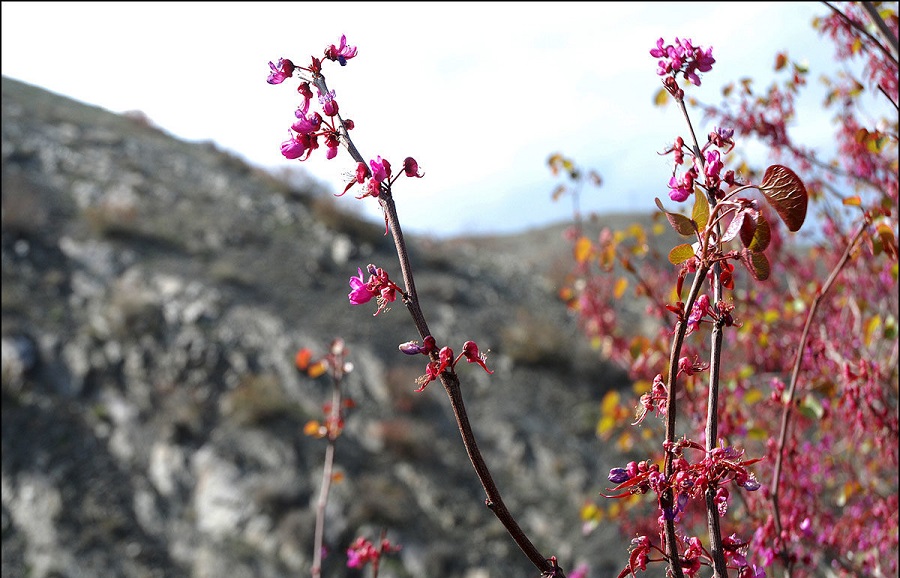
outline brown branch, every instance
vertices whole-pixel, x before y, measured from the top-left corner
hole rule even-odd
[[[565,573],[552,561],[541,554],[522,530],[506,506],[479,449],[465,409],[458,378],[453,370],[442,372],[439,377],[450,401],[461,437],[469,458],[487,496],[485,503],[501,522],[515,542],[536,568],[545,576],[555,578],[565,578]],[[378,201],[384,212],[386,223],[394,241],[405,286],[404,302],[422,339],[431,334],[419,304],[405,241],[389,185],[383,187],[378,197]],[[358,162],[366,162],[351,140],[342,120],[338,114],[341,133],[349,153]],[[318,74],[314,79],[317,88],[324,93],[328,92],[324,76]],[[437,352],[432,352],[431,359],[437,362]]]
[[[687,330],[687,317],[697,298],[708,271],[708,265],[702,265],[696,272],[688,297],[683,310],[675,326],[675,335],[672,342],[667,380],[666,426],[664,474],[667,480],[671,479],[674,473],[674,453],[670,450],[675,441],[675,433],[677,410],[675,401],[676,393],[676,381],[681,350]],[[674,508],[675,500],[672,488],[668,487],[660,498],[660,505],[666,520],[665,529],[666,553],[669,563],[669,572],[676,578],[684,578],[678,554],[677,537],[674,524]]]
[[[849,241],[843,254],[822,287],[818,290],[809,308],[798,346],[794,364],[786,396],[783,400],[783,409],[777,449],[777,453],[770,493],[773,506],[775,528],[778,536],[781,536],[783,531],[779,503],[779,487],[790,420],[794,403],[802,360],[813,319],[820,303],[826,294],[831,288],[840,272],[848,261],[854,248],[868,225],[868,219],[865,218]],[[791,564],[784,545],[783,544],[781,554],[786,566],[786,576],[791,576]]]
[[[336,442],[339,432],[336,428],[341,416],[342,396],[341,384],[343,379],[344,370],[343,347],[339,352],[335,352],[335,358],[332,362],[332,398],[329,419],[325,425],[328,439],[324,461],[322,482],[316,508],[316,522],[315,526],[313,560],[311,572],[313,578],[319,578],[321,574],[325,519],[325,515],[333,474],[333,468]]]
[[[716,319],[711,335],[710,368],[707,409],[706,436],[706,452],[712,451],[717,445],[719,379],[721,366],[721,354],[723,339],[723,322]],[[705,492],[705,501],[707,516],[707,526],[714,571],[713,578],[727,578],[727,564],[725,558],[717,505],[715,501],[718,485],[711,481]],[[688,125],[693,141],[693,149],[701,165],[701,169],[705,169],[705,160],[700,152],[700,147],[683,99],[676,99]],[[714,277],[713,288],[713,303],[717,306],[722,300],[723,285],[720,278],[721,268],[720,262],[716,261],[713,266]],[[717,200],[714,189],[706,188],[705,193],[711,209],[711,216],[716,213]],[[718,218],[715,222],[715,234],[716,244],[720,245],[721,233],[721,224]],[[703,250],[708,253],[708,232],[703,243]]]

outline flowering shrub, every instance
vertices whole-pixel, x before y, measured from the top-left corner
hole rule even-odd
[[[627,368],[634,382],[636,399],[617,391],[606,393],[597,433],[627,450],[659,456],[611,469],[606,496],[625,500],[632,519],[622,522],[622,529],[636,534],[622,576],[646,569],[648,563],[666,561],[671,575],[693,575],[708,563],[716,575],[756,576],[779,568],[787,575],[894,575],[897,571],[898,420],[897,415],[897,122],[895,113],[874,123],[859,111],[863,85],[847,77],[829,81],[828,106],[838,106],[835,160],[792,141],[788,130],[797,94],[806,82],[807,70],[779,53],[774,68],[791,76],[762,94],[753,92],[750,81],[725,87],[723,106],[703,105],[685,97],[680,77],[697,87],[714,62],[712,52],[680,39],[669,45],[661,38],[650,52],[664,81],[656,102],[675,101],[691,132],[662,151],[674,160],[668,198],[688,205],[687,216],[656,203],[676,233],[696,241],[675,246],[668,254],[669,270],[647,250],[648,232],[636,226],[587,238],[578,222],[568,233],[577,263],[560,295],[577,315],[587,336],[608,356]],[[839,44],[839,57],[865,56],[864,74],[893,112],[897,108],[896,8],[868,14],[867,3],[849,5],[815,24]],[[793,163],[805,176],[778,164],[760,172],[730,158],[739,140],[762,139],[778,161]],[[618,320],[616,301],[639,299],[658,326],[656,334],[630,334]],[[687,108],[691,102],[721,125],[709,131],[706,144],[695,142]],[[815,210],[819,231],[807,247],[790,238],[804,223],[808,207]],[[581,512],[587,532],[610,510],[593,500]],[[560,154],[548,161],[555,174],[562,158],[573,169],[566,173],[572,189],[580,187],[580,169]],[[654,507],[633,498],[646,492],[658,496]],[[762,197],[739,199],[755,181]],[[656,433],[666,437],[660,453],[650,441]],[[680,415],[681,435],[673,437],[675,407]],[[893,42],[880,42],[870,30],[884,31]],[[625,418],[636,405],[638,413],[630,426]],[[635,436],[633,425],[653,429]],[[693,275],[687,300],[683,283]],[[709,342],[697,340],[709,328]],[[709,284],[712,294],[694,289]]]
[[[675,210],[656,200],[661,215],[683,241],[668,249],[667,264],[651,258],[642,228],[602,232],[595,241],[584,234],[576,201],[584,173],[559,153],[550,157],[550,169],[571,179],[577,225],[569,232],[576,266],[561,294],[605,356],[624,365],[634,380],[637,400],[613,391],[602,400],[601,439],[617,435],[621,447],[651,456],[612,467],[604,497],[624,502],[622,527],[634,536],[620,578],[662,562],[672,577],[695,576],[706,566],[717,576],[759,577],[778,567],[788,576],[808,576],[827,571],[847,575],[892,575],[897,573],[898,420],[897,415],[897,117],[868,128],[852,109],[855,85],[834,84],[830,102],[840,101],[837,162],[829,163],[790,140],[788,129],[794,93],[805,84],[805,69],[795,64],[791,80],[756,99],[752,91],[727,88],[724,97],[738,100],[720,106],[698,105],[684,90],[699,90],[716,63],[712,49],[678,37],[671,44],[660,38],[650,51],[664,86],[656,102],[674,101],[690,129],[662,152],[673,160],[672,177],[663,185]],[[466,341],[459,356],[430,333],[418,296],[392,194],[399,177],[423,178],[416,159],[407,157],[396,175],[388,159],[362,157],[349,136],[356,124],[342,117],[335,92],[327,87],[322,60],[345,65],[359,53],[343,38],[304,68],[284,58],[270,64],[269,84],[281,84],[297,75],[301,100],[281,152],[288,159],[306,160],[325,142],[326,158],[335,159],[343,146],[357,166],[339,197],[356,188],[356,199],[378,201],[399,256],[399,277],[371,264],[349,279],[351,306],[376,302],[375,317],[399,301],[409,312],[419,338],[397,345],[401,353],[428,357],[415,392],[437,380],[448,396],[463,441],[490,508],[543,578],[566,576],[556,557],[540,554],[505,505],[474,439],[463,399],[456,367],[463,358],[490,373],[486,356],[473,341]],[[865,5],[838,11],[818,25],[837,42],[858,41],[844,56],[869,51],[867,78],[897,108],[897,11]],[[641,300],[659,328],[654,334],[632,335],[617,319],[615,302],[624,299]],[[780,158],[760,172],[732,159],[743,139],[762,138]],[[380,555],[398,550],[382,537],[379,549],[362,536],[347,551],[349,567],[370,563],[376,576]],[[335,394],[324,424],[311,423],[306,432],[334,441],[344,424],[340,394]],[[805,223],[812,208],[822,228],[821,239],[809,247],[799,246],[792,237]],[[310,374],[332,367],[336,384],[345,368],[342,345],[336,345],[320,370],[304,355],[302,364]],[[700,142],[694,132],[688,105],[719,121]],[[589,532],[605,508],[593,502],[583,510],[584,529]],[[313,576],[319,572],[322,520],[318,518]],[[332,455],[329,451],[319,507],[324,511]],[[864,16],[893,42],[883,43],[865,28]],[[585,577],[590,570],[582,565],[569,575]],[[777,56],[776,70],[787,67],[787,56]],[[595,186],[602,183],[598,174],[587,172]],[[631,435],[636,426],[652,435]],[[319,110],[312,110],[314,88]]]

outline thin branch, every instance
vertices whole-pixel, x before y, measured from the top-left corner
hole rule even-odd
[[[687,329],[687,317],[697,298],[708,271],[708,266],[703,265],[697,270],[683,311],[676,323],[670,356],[667,380],[666,435],[664,473],[667,480],[671,479],[674,473],[674,455],[671,448],[675,441],[675,432],[677,412],[676,399],[676,380],[678,373],[678,365],[683,344]],[[676,578],[684,578],[678,554],[677,537],[674,524],[674,506],[675,502],[673,489],[669,487],[660,498],[660,504],[666,520],[665,528],[666,553],[669,560],[669,572]]]
[[[327,437],[328,441],[324,461],[322,482],[316,508],[316,522],[315,526],[313,560],[311,572],[313,578],[319,578],[321,574],[321,567],[323,551],[325,516],[333,474],[333,468],[336,442],[339,432],[336,428],[341,417],[342,399],[341,383],[343,379],[344,372],[343,349],[335,357],[332,364],[332,398],[330,412],[326,425]]]
[[[868,219],[864,219],[848,243],[843,254],[823,285],[817,292],[809,308],[798,346],[789,384],[786,395],[783,399],[783,409],[777,449],[777,454],[770,494],[773,506],[775,528],[778,536],[782,535],[783,530],[779,502],[779,487],[790,420],[794,404],[800,370],[812,322],[819,305],[836,280],[838,275],[848,261],[854,248],[868,225]],[[786,567],[786,576],[791,576],[791,564],[787,555],[786,547],[782,546],[782,554]]]
[[[721,353],[723,341],[723,322],[719,319],[714,324],[711,336],[711,342],[706,431],[706,451],[710,452],[716,447],[718,438],[717,430],[718,424],[718,399],[721,362]],[[713,564],[714,578],[727,578],[727,564],[725,559],[717,506],[715,500],[718,486],[713,482],[705,489],[705,499],[708,533]],[[694,131],[683,99],[676,99],[691,133],[694,151],[704,173],[706,164]],[[723,288],[720,276],[721,270],[721,263],[717,260],[713,266],[714,277],[713,288],[713,303],[717,305],[722,301]],[[717,200],[714,189],[706,188],[705,192],[712,214],[716,212]],[[715,222],[716,244],[721,238],[721,222],[717,218]],[[706,249],[709,245],[704,241],[703,245]]]
[[[479,449],[467,415],[457,375],[451,369],[440,374],[439,378],[449,398],[466,451],[487,496],[485,503],[505,527],[507,531],[526,556],[544,576],[555,578],[565,578],[565,573],[552,560],[542,556],[518,524],[506,506]],[[403,278],[406,288],[404,302],[422,339],[431,334],[419,304],[405,241],[389,186],[382,189],[378,197],[396,248]],[[341,132],[350,155],[358,162],[366,162],[350,138],[342,119],[338,116]],[[323,94],[328,92],[324,76],[317,75],[314,80],[317,87]],[[437,361],[437,352],[431,352],[432,361]]]

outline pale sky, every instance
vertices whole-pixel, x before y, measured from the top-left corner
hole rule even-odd
[[[691,38],[697,46],[712,46],[716,64],[693,95],[717,103],[722,85],[749,75],[762,87],[770,84],[775,53],[786,48],[792,59],[809,61],[815,78],[831,64],[832,50],[811,27],[812,17],[828,12],[821,3],[756,2],[752,3],[553,3],[227,2],[214,3],[66,2],[2,2],[2,74],[116,112],[140,110],[165,131],[188,141],[211,140],[260,167],[301,166],[333,191],[343,190],[344,174],[356,168],[346,151],[326,162],[322,148],[306,162],[284,160],[279,151],[299,102],[295,80],[276,87],[267,84],[268,62],[284,57],[305,66],[344,34],[360,53],[343,68],[327,61],[324,72],[345,116],[357,124],[352,136],[364,157],[383,156],[399,169],[405,156],[414,156],[427,176],[422,179],[401,179],[393,189],[404,231],[438,234],[514,232],[571,218],[568,199],[554,203],[549,196],[558,182],[545,166],[548,156],[558,151],[601,173],[604,187],[583,193],[583,211],[655,210],[654,197],[666,198],[671,159],[656,154],[686,129],[675,108],[657,109],[651,99],[661,84],[650,51],[657,39]],[[813,139],[829,134],[827,122],[815,102],[802,110],[797,130]],[[373,199],[357,200],[349,194],[339,201],[376,219],[381,215]],[[701,136],[711,130],[697,113],[692,120]]]

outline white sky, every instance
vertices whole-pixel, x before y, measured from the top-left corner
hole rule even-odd
[[[334,191],[343,190],[344,173],[355,168],[346,150],[327,162],[322,148],[309,162],[286,161],[279,152],[299,101],[295,79],[278,86],[267,85],[268,62],[284,56],[304,66],[344,33],[360,54],[343,67],[327,62],[324,72],[345,116],[355,120],[354,141],[366,158],[387,157],[398,170],[405,156],[415,156],[427,177],[399,180],[394,191],[404,231],[438,234],[509,232],[571,218],[569,199],[553,202],[549,196],[557,183],[545,165],[549,155],[558,151],[603,174],[603,188],[586,190],[581,203],[584,211],[654,210],[653,197],[666,198],[671,159],[656,154],[686,129],[675,108],[657,109],[651,102],[660,82],[650,50],[658,39],[691,38],[696,44],[713,47],[717,63],[695,95],[716,102],[722,85],[742,77],[752,76],[760,87],[770,84],[775,52],[786,48],[793,59],[810,61],[815,79],[832,60],[831,46],[819,41],[810,21],[828,10],[820,3],[646,3],[543,3],[313,2],[270,3],[2,2],[2,74],[117,112],[140,110],[167,132],[188,140],[210,140],[262,167],[302,166]],[[811,138],[828,134],[818,106],[812,106],[798,128]],[[358,201],[349,194],[339,201],[376,218],[380,214],[373,199]],[[710,130],[697,114],[692,118],[700,135]]]

